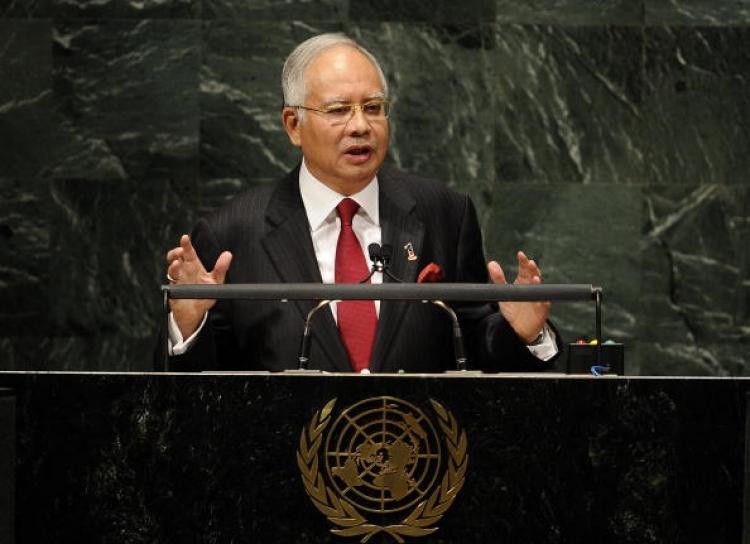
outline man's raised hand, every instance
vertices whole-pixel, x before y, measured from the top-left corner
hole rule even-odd
[[[503,301],[499,303],[501,313],[513,328],[518,336],[528,344],[534,341],[545,325],[550,309],[550,302],[528,302]],[[513,285],[536,285],[541,284],[541,272],[534,260],[529,258],[520,250],[517,255],[518,263],[518,273]],[[508,284],[501,266],[495,261],[490,261],[487,266],[490,277],[494,284],[503,285]]]
[[[168,264],[167,275],[171,284],[197,284],[212,285],[223,284],[232,259],[232,254],[227,251],[222,252],[216,261],[212,270],[207,271],[197,254],[188,235],[183,235],[180,240],[180,245],[167,252],[166,259]],[[175,320],[184,338],[189,337],[198,327],[202,321],[205,314],[217,301],[213,299],[170,299],[170,306]]]

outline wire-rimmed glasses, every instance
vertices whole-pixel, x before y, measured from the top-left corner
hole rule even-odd
[[[391,105],[391,101],[384,99],[374,99],[361,103],[340,103],[338,102],[327,105],[324,108],[320,109],[298,105],[292,107],[315,112],[320,114],[325,118],[333,125],[340,125],[349,122],[357,109],[361,110],[364,117],[369,121],[383,121],[389,117]]]

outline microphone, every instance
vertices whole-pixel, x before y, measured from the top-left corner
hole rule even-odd
[[[392,274],[389,269],[391,258],[394,250],[390,244],[383,244],[381,247],[378,243],[373,243],[368,246],[368,251],[370,259],[373,263],[371,270],[368,276],[359,283],[363,283],[369,280],[375,272],[379,272],[387,276],[392,280],[398,283],[404,283],[401,279]]]
[[[370,260],[373,262],[373,266],[377,266],[377,263],[381,261],[381,257],[382,251],[381,246],[377,243],[372,243],[368,245],[368,252]]]
[[[366,283],[372,277],[375,272],[383,272],[383,266],[381,254],[382,250],[380,245],[376,243],[372,243],[368,245],[368,251],[369,257],[372,262],[372,265],[369,274],[363,279],[358,282],[361,284]]]

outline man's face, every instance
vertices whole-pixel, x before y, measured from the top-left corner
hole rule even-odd
[[[389,139],[388,119],[368,120],[360,109],[356,108],[353,116],[346,123],[336,123],[324,115],[314,111],[304,110],[304,119],[300,120],[298,111],[292,108],[284,108],[283,119],[285,127],[293,144],[301,147],[307,167],[314,176],[336,191],[345,194],[353,194],[364,188],[374,176],[385,158]],[[383,91],[377,69],[362,53],[350,47],[340,46],[328,50],[313,61],[305,74],[307,96],[303,106],[323,110],[335,103],[349,103],[362,104],[372,99],[383,98]]]

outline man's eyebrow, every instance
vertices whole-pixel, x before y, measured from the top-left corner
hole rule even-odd
[[[349,98],[341,96],[333,96],[335,97],[330,97],[323,101],[323,105],[328,105],[332,104],[343,103],[347,104],[352,102]],[[377,99],[384,99],[385,97],[384,93],[380,92],[370,95],[366,96],[363,101],[364,102]]]
[[[347,103],[350,101],[346,98],[341,96],[336,97],[335,95],[334,97],[330,97],[324,100],[322,104],[326,105],[338,103]]]

